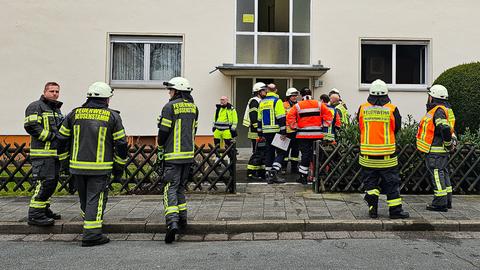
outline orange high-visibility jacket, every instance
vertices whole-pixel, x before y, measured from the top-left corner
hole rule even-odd
[[[287,115],[287,125],[293,129],[297,129],[296,138],[307,139],[321,139],[324,137],[324,133],[322,131],[322,127],[329,126],[331,125],[333,117],[332,113],[330,111],[324,103],[317,100],[311,99],[307,99],[299,102],[294,106],[292,107]]]
[[[390,103],[380,106],[373,105],[367,102],[360,106],[359,115],[360,139],[360,150],[362,155],[373,156],[388,156],[394,154],[396,149],[395,142],[395,121],[394,112],[397,107]]]
[[[442,153],[446,152],[443,146],[439,147],[431,147],[435,136],[435,127],[442,124],[451,126],[451,134],[455,133],[453,127],[455,123],[455,118],[451,109],[447,109],[444,105],[439,105],[427,112],[427,113],[421,120],[416,137],[416,141],[417,149],[422,152],[426,153],[435,152]],[[434,117],[435,113],[439,108],[445,112],[446,119],[436,119],[434,122]]]

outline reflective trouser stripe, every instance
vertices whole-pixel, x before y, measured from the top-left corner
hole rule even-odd
[[[371,189],[373,190],[368,190],[365,192],[369,195],[379,196],[380,194],[380,190],[376,189]]]
[[[447,191],[445,188],[445,191],[442,187],[440,180],[439,171],[438,169],[434,169],[434,179],[436,187],[436,188],[434,191],[434,196],[438,197],[445,196],[447,195]]]
[[[178,215],[179,211],[179,207],[177,206],[170,206],[168,200],[168,192],[170,185],[170,183],[167,183],[164,188],[164,215],[166,216],[170,214],[177,213]]]
[[[308,174],[309,170],[309,168],[305,166],[300,165],[298,169],[299,173],[304,174]]]
[[[300,158],[296,157],[290,157],[290,159],[288,160],[293,161],[298,161],[296,162],[300,161]]]
[[[453,191],[452,186],[447,186],[446,189],[447,194],[448,193],[452,193]]]
[[[100,221],[102,220],[103,204],[104,192],[101,192],[99,197],[97,210],[96,221]]]
[[[400,198],[396,198],[398,199],[387,200],[387,203],[388,207],[392,207],[402,205],[402,199]]]
[[[185,203],[181,204],[178,205],[178,210],[181,211],[186,211],[187,209],[187,204]]]
[[[85,219],[83,227],[85,229],[93,229],[102,228],[102,224],[103,220],[90,221],[86,221]]]
[[[274,169],[278,171],[281,170],[282,167],[280,163],[276,162],[274,162],[272,166],[273,166]]]
[[[41,181],[39,180],[38,179],[34,194],[31,199],[30,202],[29,207],[33,208],[42,209],[46,208],[46,205],[50,202],[46,201],[37,201],[36,198],[38,195],[40,191],[41,187]]]
[[[260,170],[265,169],[265,165],[261,165],[257,166],[248,164],[247,167],[248,170]]]

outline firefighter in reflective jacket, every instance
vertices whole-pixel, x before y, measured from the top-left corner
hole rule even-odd
[[[291,173],[298,173],[299,152],[297,139],[296,138],[296,131],[287,125],[286,129],[287,131],[287,136],[290,140],[290,144],[284,159],[282,166],[284,173],[286,173],[288,162],[289,160],[291,164]],[[283,104],[287,115],[291,108],[297,104],[297,96],[300,94],[296,88],[289,88],[286,92],[286,99]]]
[[[171,243],[175,240],[175,236],[180,230],[184,230],[187,225],[187,206],[185,194],[186,187],[190,170],[194,160],[195,142],[195,138],[198,122],[198,110],[190,93],[193,90],[188,80],[181,77],[174,77],[168,82],[164,83],[169,90],[170,100],[163,108],[158,123],[158,159],[165,162],[163,180],[165,184],[164,189],[164,213],[166,221],[167,229],[165,240],[167,244]]]
[[[44,93],[38,101],[34,101],[26,108],[24,124],[24,128],[31,137],[31,142],[30,155],[32,166],[32,171],[33,177],[36,182],[36,187],[35,192],[30,201],[28,215],[28,225],[49,226],[54,224],[54,219],[61,219],[60,215],[53,213],[50,209],[50,204],[49,200],[56,188],[59,178],[59,172],[60,168],[59,157],[57,150],[58,142],[58,129],[63,118],[60,109],[62,102],[57,101],[60,87],[56,82],[48,82],[44,88]]]
[[[216,104],[216,109],[212,131],[214,132],[214,144],[220,144],[221,140],[224,140],[225,144],[225,148],[229,147],[231,143],[233,138],[237,137],[237,127],[238,119],[236,109],[229,102],[227,96],[222,96],[220,99],[220,104]]]
[[[329,92],[330,104],[330,105],[337,109],[338,113],[340,116],[341,122],[344,124],[349,124],[350,122],[350,116],[348,112],[348,109],[346,105],[341,98],[339,90],[338,91],[335,87]]]
[[[366,192],[364,199],[367,203],[369,208],[369,216],[372,218],[378,218],[378,201],[380,193],[386,194],[389,208],[390,219],[408,218],[409,214],[402,209],[402,201],[399,188],[400,180],[399,174],[397,166],[398,162],[396,154],[395,135],[401,128],[401,117],[397,107],[390,103],[387,85],[382,80],[376,80],[371,85],[367,102],[361,105],[357,114],[360,130],[360,153],[359,162],[363,170],[363,182]]]
[[[258,129],[259,137],[265,138],[266,144],[265,163],[267,183],[271,184],[276,183],[285,183],[285,179],[278,176],[282,166],[281,163],[283,160],[286,152],[273,146],[272,141],[278,132],[283,140],[286,138],[286,129],[285,110],[282,102],[276,93],[277,91],[275,84],[269,84],[267,87],[267,96],[260,102],[258,114]]]
[[[422,119],[420,123],[416,138],[417,149],[426,154],[426,166],[431,176],[434,189],[434,198],[431,204],[426,206],[426,210],[446,212],[452,207],[452,188],[448,168],[449,152],[453,149],[456,138],[454,134],[455,117],[447,101],[448,97],[448,91],[443,85],[433,85],[429,90],[428,94],[427,113]]]
[[[314,141],[324,138],[323,128],[331,125],[332,119],[332,115],[325,103],[312,99],[312,93],[310,89],[305,87],[299,92],[302,97],[302,101],[298,102],[289,112],[287,116],[287,123],[292,129],[296,129],[296,136],[301,154],[301,159],[299,169],[300,176],[296,181],[303,184],[307,184],[307,180],[310,164],[313,158],[313,145]]]
[[[93,246],[108,243],[109,239],[102,233],[103,214],[106,207],[108,192],[107,186],[112,172],[115,178],[122,176],[127,156],[127,144],[125,132],[119,112],[108,108],[110,99],[113,95],[113,90],[105,82],[94,82],[87,91],[87,100],[85,104],[69,113],[63,122],[60,131],[70,155],[69,164],[70,172],[73,176],[80,200],[81,213],[84,220],[82,246]]]
[[[253,85],[252,92],[253,96],[248,102],[245,112],[243,121],[243,125],[248,128],[248,137],[251,141],[252,147],[252,154],[247,165],[247,178],[250,180],[264,180],[265,176],[265,167],[264,163],[265,151],[257,151],[257,140],[259,140],[258,133],[258,108],[261,100],[266,96],[266,92],[267,86],[262,82],[258,82]],[[266,144],[263,141],[262,145]],[[264,149],[265,147],[261,148]]]
[[[327,107],[333,116],[333,120],[332,125],[328,126],[329,127],[324,127],[323,132],[324,130],[325,135],[323,139],[325,143],[335,144],[338,138],[337,137],[338,132],[340,129],[342,124],[341,119],[341,115],[342,115],[339,109],[335,105],[331,103],[331,100],[335,100],[335,98],[339,98],[337,94],[333,94],[329,97],[330,101],[327,103]]]

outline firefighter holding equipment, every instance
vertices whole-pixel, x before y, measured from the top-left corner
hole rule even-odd
[[[164,189],[164,213],[167,227],[167,231],[165,237],[165,243],[170,244],[175,240],[175,235],[181,230],[185,230],[187,225],[187,206],[185,192],[190,170],[194,161],[195,141],[195,136],[198,124],[198,109],[194,102],[191,92],[193,89],[187,79],[180,77],[174,77],[168,82],[164,83],[169,90],[170,100],[163,108],[158,120],[158,159],[164,162],[164,171],[163,180],[165,184]]]
[[[219,144],[223,140],[225,143],[225,148],[227,148],[231,145],[232,141],[237,135],[237,127],[238,119],[236,109],[229,102],[228,97],[222,96],[220,99],[220,104],[216,104],[216,109],[212,131],[214,132],[214,145]]]
[[[360,131],[360,153],[359,162],[362,167],[363,176],[363,182],[366,192],[364,199],[367,203],[369,208],[369,216],[372,218],[378,218],[378,202],[380,193],[386,194],[389,211],[389,215],[391,219],[401,219],[408,218],[409,214],[402,209],[402,200],[399,187],[400,181],[399,172],[397,167],[398,163],[396,153],[395,136],[401,127],[401,117],[398,109],[391,102],[388,96],[388,89],[386,83],[380,80],[376,80],[371,85],[367,102],[360,106],[357,114]]]
[[[434,197],[432,203],[426,206],[426,210],[446,212],[452,207],[452,187],[449,175],[448,163],[449,157],[449,153],[454,147],[453,140],[454,136],[455,117],[448,101],[448,91],[443,85],[433,85],[428,92],[427,113],[421,120],[416,138],[417,149],[426,154],[426,166],[431,176],[434,189]]]
[[[290,140],[290,144],[285,156],[282,166],[285,173],[286,173],[288,162],[289,160],[291,164],[291,173],[298,173],[299,152],[298,145],[296,138],[296,131],[288,126],[286,128],[287,132],[287,136]],[[286,92],[286,99],[283,104],[285,111],[287,115],[291,108],[297,104],[297,98],[299,94],[298,90],[295,88],[289,88]]]
[[[59,132],[70,157],[69,162],[69,170],[73,176],[80,200],[81,214],[84,220],[82,246],[93,246],[108,243],[109,239],[102,233],[103,216],[107,201],[108,193],[107,186],[112,172],[115,177],[122,177],[127,157],[127,144],[125,132],[119,112],[109,108],[109,102],[114,92],[105,82],[94,82],[87,91],[87,101],[80,107],[69,113],[63,122]]]
[[[287,125],[296,131],[296,136],[301,154],[301,159],[299,169],[298,171],[300,175],[297,181],[298,183],[307,184],[307,180],[309,171],[309,166],[313,159],[313,145],[316,140],[323,139],[324,135],[323,128],[331,125],[332,119],[332,115],[325,103],[319,101],[312,98],[312,93],[310,89],[305,87],[299,92],[303,99],[292,107],[287,116]]]
[[[60,86],[55,82],[47,82],[44,88],[44,92],[40,99],[29,104],[25,112],[24,128],[31,137],[31,142],[30,155],[32,166],[32,173],[36,186],[34,194],[30,201],[28,213],[28,225],[49,226],[54,224],[54,220],[59,220],[61,216],[52,212],[49,199],[53,194],[56,188],[59,179],[60,167],[59,158],[65,158],[64,154],[59,157],[58,144],[58,130],[63,119],[61,111],[62,102],[58,101]]]

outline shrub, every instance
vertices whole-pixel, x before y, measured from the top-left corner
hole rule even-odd
[[[478,107],[480,103],[480,62],[476,62],[474,63],[464,64],[449,69],[444,72],[435,80],[434,84],[440,84],[446,87],[449,92],[449,101],[451,104],[456,117],[456,128],[457,133],[462,134],[465,132],[467,127],[471,130],[478,130],[480,127],[480,111]]]

